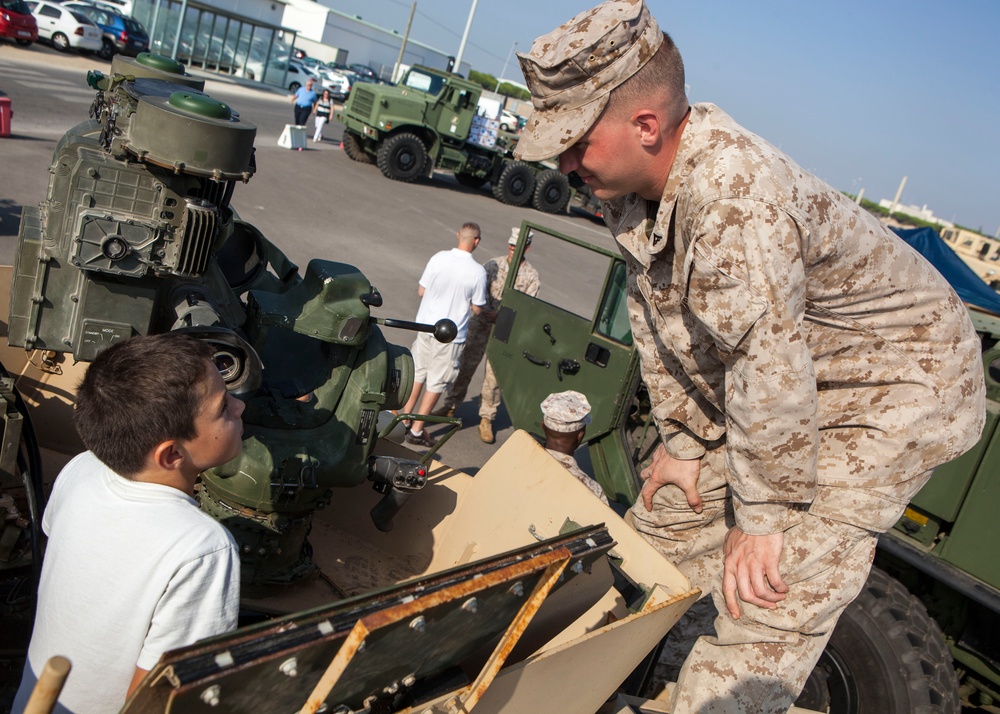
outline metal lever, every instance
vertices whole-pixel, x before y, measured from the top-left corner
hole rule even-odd
[[[550,361],[541,359],[534,356],[525,350],[523,353],[523,357],[533,364],[547,368],[549,368],[551,364]]]
[[[556,344],[556,340],[552,334],[552,329],[550,324],[547,323],[543,325],[543,331],[547,334],[550,339],[552,345]]]

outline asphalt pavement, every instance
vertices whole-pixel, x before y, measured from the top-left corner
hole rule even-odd
[[[206,79],[206,92],[236,109],[242,120],[256,125],[256,174],[248,183],[237,187],[232,203],[241,218],[253,224],[303,269],[310,259],[321,258],[356,265],[382,293],[385,302],[375,315],[413,320],[418,304],[417,281],[432,253],[454,247],[456,229],[467,220],[479,222],[484,238],[475,256],[481,262],[505,253],[510,229],[526,219],[607,248],[613,247],[605,227],[582,213],[552,215],[499,203],[486,191],[462,187],[446,172],[407,185],[384,178],[376,166],[353,163],[339,147],[342,125],[332,121],[321,143],[309,142],[304,151],[290,151],[276,145],[283,128],[293,120],[289,97],[282,92],[241,79],[195,70],[191,73]],[[0,41],[0,91],[11,97],[14,112],[11,137],[0,139],[0,264],[12,263],[22,206],[39,204],[45,198],[52,155],[57,141],[71,127],[85,120],[95,92],[86,85],[87,70],[109,71],[109,63],[93,57],[59,53],[39,43],[26,48]],[[539,249],[529,257],[541,273],[542,297],[565,305],[590,299],[605,277],[592,264],[572,256],[547,255]],[[497,444],[485,445],[478,439],[478,391],[483,371],[481,366],[457,415],[464,419],[464,428],[440,450],[443,461],[473,474],[513,431],[503,407],[497,419]],[[387,339],[407,346],[412,342],[412,333],[387,328]]]

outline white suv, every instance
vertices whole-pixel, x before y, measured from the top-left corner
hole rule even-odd
[[[63,7],[47,0],[27,0],[27,4],[37,22],[39,40],[49,40],[55,49],[65,52],[72,48],[83,51],[96,51],[102,48],[102,31],[88,17],[78,10]]]

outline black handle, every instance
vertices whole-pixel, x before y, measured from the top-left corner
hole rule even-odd
[[[379,456],[369,460],[369,472],[368,479],[372,481],[373,489],[385,495],[372,509],[370,513],[374,524],[380,531],[387,532],[392,531],[392,520],[414,492],[426,486],[426,470],[422,464],[413,460]]]
[[[547,323],[543,325],[543,331],[549,338],[552,345],[556,344],[556,340],[552,334],[552,329],[550,324]]]
[[[550,366],[550,361],[541,359],[532,355],[527,351],[523,351],[523,357],[533,364],[547,368],[551,367]]]

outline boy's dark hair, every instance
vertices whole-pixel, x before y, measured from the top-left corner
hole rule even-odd
[[[162,442],[172,439],[190,439],[196,436],[195,420],[205,397],[206,368],[211,362],[214,350],[205,342],[177,332],[135,337],[107,348],[91,363],[78,389],[74,423],[84,445],[109,467],[123,477],[131,477],[141,471],[153,449]]]

